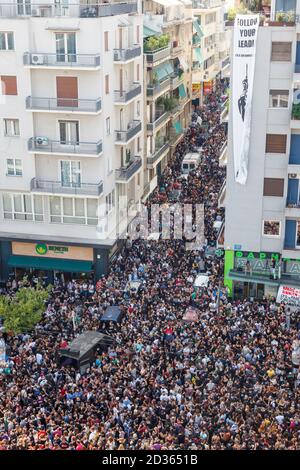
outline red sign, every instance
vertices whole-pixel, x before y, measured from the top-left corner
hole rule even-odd
[[[204,95],[208,95],[208,94],[212,93],[213,89],[213,82],[211,81],[206,81],[208,82],[203,82],[203,93]]]

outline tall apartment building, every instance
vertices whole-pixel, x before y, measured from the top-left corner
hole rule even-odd
[[[193,84],[193,103],[198,104],[203,102],[203,97],[214,89],[215,80],[219,78],[224,78],[229,76],[230,70],[230,43],[231,31],[225,28],[225,15],[228,8],[228,4],[227,0],[193,0],[193,14],[194,18],[193,25],[193,74],[192,78]]]
[[[300,78],[300,2],[291,2],[272,1],[271,20],[258,27],[252,108],[251,132],[248,171],[248,177],[245,185],[237,184],[234,179],[232,111],[230,107],[229,124],[228,160],[226,184],[220,195],[220,204],[225,204],[225,282],[235,297],[261,297],[268,294],[275,295],[279,285],[300,286],[300,208],[299,191],[300,169],[300,110],[299,106]],[[284,18],[277,13],[283,10],[286,4],[289,11],[288,22],[284,22]],[[293,6],[297,21],[291,21],[290,11]],[[275,277],[270,270],[273,259],[276,266]]]
[[[0,278],[5,279],[10,272],[31,268],[38,269],[51,280],[56,272],[82,273],[93,272],[96,278],[107,270],[110,258],[116,250],[117,240],[115,229],[126,230],[130,208],[140,201],[143,191],[143,28],[141,6],[137,0],[105,3],[74,0],[43,1],[38,4],[27,0],[7,1],[0,4],[0,72],[2,88],[0,122]]]
[[[144,197],[148,196],[157,185],[157,181],[163,170],[169,158],[184,135],[184,130],[189,126],[191,110],[192,62],[192,13],[191,2],[175,0],[145,0],[144,5],[144,88],[145,136]]]

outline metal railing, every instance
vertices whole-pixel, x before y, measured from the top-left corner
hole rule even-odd
[[[147,130],[150,131],[155,131],[153,130],[159,126],[159,125],[168,120],[170,116],[170,112],[167,111],[157,117],[156,118],[152,123],[148,123],[147,126]]]
[[[101,110],[101,99],[81,99],[61,98],[57,98],[35,97],[30,96],[26,98],[26,108],[34,110],[65,110],[75,112],[89,112],[96,113]]]
[[[170,45],[167,46],[159,49],[155,51],[149,51],[145,52],[146,60],[149,63],[153,63],[160,60],[170,57],[171,51]]]
[[[89,142],[81,142],[75,143],[50,140],[46,138],[33,137],[28,140],[28,150],[33,151],[39,153],[54,153],[71,154],[82,155],[80,154],[100,155],[102,152],[102,140],[95,143]]]
[[[171,86],[172,88],[176,88],[184,79],[184,73],[180,74],[182,75],[177,74],[171,77]]]
[[[130,60],[140,56],[141,54],[141,46],[139,45],[134,45],[134,46],[122,49],[114,49],[114,61],[118,62],[122,62]]]
[[[116,170],[116,179],[119,180],[124,181],[128,181],[142,166],[142,161],[141,157],[137,156],[135,158],[130,161],[126,167],[122,167]]]
[[[51,3],[24,3],[1,3],[0,6],[0,17],[22,17],[26,16],[39,17],[75,17],[88,18],[103,17],[124,14],[128,14],[137,12],[137,2],[129,0],[125,2],[118,2],[110,1],[109,3],[91,4],[79,2],[61,4]]]
[[[251,267],[246,270],[246,266],[244,265],[239,268],[241,269],[235,268],[230,270],[229,275],[230,278],[241,278],[246,281],[248,278],[250,282],[254,282],[250,279],[265,280],[269,279],[275,283],[282,283],[283,281],[287,282],[291,284],[300,285],[300,275],[298,274],[282,272],[279,272],[278,265],[275,269],[275,273],[270,266],[266,268],[259,270],[252,270]]]
[[[220,155],[220,157],[222,156],[224,152],[227,147],[227,141],[225,141],[220,149],[219,157]]]
[[[162,145],[155,149],[154,153],[149,157],[147,159],[147,163],[151,165],[155,163],[161,156],[164,152],[168,150],[170,146],[170,144],[169,139],[162,144]]]
[[[56,194],[79,194],[85,195],[100,196],[103,192],[103,181],[101,181],[97,184],[87,183],[79,183],[81,184],[70,183],[70,185],[65,185],[60,181],[53,181],[34,178],[31,181],[31,192],[42,192]]]
[[[160,82],[151,85],[147,85],[147,96],[155,96],[156,94],[161,92],[164,91],[170,87],[170,84],[171,82],[169,77],[164,80]]]
[[[114,93],[115,102],[118,102],[125,103],[129,101],[137,96],[141,93],[141,84],[137,82],[134,82],[134,83],[130,90],[129,91],[125,91],[115,90]]]
[[[287,198],[286,201],[286,208],[295,209],[293,208],[297,209],[300,208],[300,201],[296,202],[292,201]]]
[[[124,143],[127,142],[141,131],[142,125],[141,126],[141,121],[137,120],[133,120],[130,124],[130,128],[127,130],[117,130],[115,131],[116,141]]]
[[[100,67],[100,54],[65,54],[43,53],[38,52],[34,53],[26,52],[23,56],[23,64],[28,66],[45,67],[73,67]]]
[[[225,4],[225,0],[193,0],[192,3],[193,10],[194,9],[209,9],[221,6]]]

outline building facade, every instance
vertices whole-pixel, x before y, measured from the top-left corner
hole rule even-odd
[[[0,278],[5,279],[10,272],[21,272],[27,268],[40,270],[51,281],[56,272],[75,273],[94,273],[96,277],[107,271],[110,258],[116,250],[118,239],[127,228],[128,220],[133,217],[143,194],[143,150],[144,146],[143,83],[143,15],[138,1],[114,2],[93,5],[77,0],[70,2],[11,2],[0,3],[0,71],[2,90],[1,98],[0,135],[1,154],[0,161]]]
[[[203,98],[213,90],[216,79],[228,77],[230,68],[230,41],[231,33],[230,29],[225,28],[225,16],[229,6],[227,0],[193,0],[193,15],[194,19],[193,24],[193,74],[192,78],[193,84],[193,94],[192,96],[194,104],[203,104]]]
[[[189,126],[191,111],[192,68],[192,3],[176,0],[157,0],[153,1],[145,0],[144,5],[144,115],[145,126],[144,153],[145,157],[144,176],[144,194],[145,198],[153,191],[168,160],[175,150],[176,146],[184,136],[184,131]]]
[[[275,295],[280,284],[295,286],[300,285],[300,216],[299,191],[300,169],[300,114],[299,109],[300,65],[300,32],[299,21],[295,22],[300,12],[300,2],[288,2],[289,16],[292,5],[296,16],[287,22],[281,21],[277,14],[285,6],[284,2],[273,2],[270,20],[259,26],[257,42],[252,111],[251,134],[247,182],[243,186],[234,181],[232,114],[231,109],[229,116],[228,160],[226,184],[220,194],[220,203],[225,205],[225,282],[234,296],[247,297],[261,297],[265,295]]]

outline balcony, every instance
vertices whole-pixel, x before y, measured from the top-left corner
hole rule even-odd
[[[255,271],[251,272],[240,271],[236,268],[229,271],[229,278],[233,280],[246,282],[263,283],[269,285],[273,285],[277,286],[281,284],[286,284],[297,287],[300,285],[300,276],[296,274],[286,273],[282,273],[279,280],[278,277],[278,271],[276,274],[276,279],[273,277],[270,269],[263,269],[259,271]],[[283,256],[285,256],[285,252],[283,252]]]
[[[223,59],[221,66],[222,66],[222,70],[226,68],[230,65],[230,57],[227,57],[224,61]]]
[[[147,64],[153,65],[155,63],[159,61],[170,59],[171,55],[171,49],[169,44],[168,46],[149,52],[148,51],[144,53],[145,55]]]
[[[300,103],[293,103],[292,108],[291,116],[290,127],[293,129],[300,129]],[[297,90],[297,91],[299,95],[300,90]]]
[[[122,91],[116,90],[114,93],[114,98],[115,104],[119,104],[122,105],[130,103],[133,99],[141,94],[141,86],[138,82],[134,82],[130,90],[128,91]]]
[[[219,159],[219,165],[222,166],[226,166],[227,162],[227,141],[225,141],[222,146],[220,150]]]
[[[135,59],[135,58],[140,56],[141,54],[141,49],[140,45],[134,45],[134,46],[130,48],[120,49],[114,49],[114,62],[121,63],[128,62]]]
[[[30,188],[32,193],[64,194],[75,195],[95,196],[99,197],[103,192],[103,181],[101,181],[97,184],[87,183],[75,184],[68,186],[64,185],[59,181],[52,181],[33,178],[31,182]]]
[[[171,48],[171,58],[174,59],[178,57],[181,53],[183,53],[184,50],[182,46],[176,46]]]
[[[184,130],[182,128],[181,131],[178,131],[171,129],[170,134],[171,147],[173,148],[177,146],[178,144],[183,138],[185,134]]]
[[[184,78],[184,73],[179,74],[175,74],[175,75],[171,77],[171,89],[173,89],[173,90],[178,87],[182,82],[183,84]]]
[[[219,192],[218,199],[218,207],[220,208],[225,207],[226,188],[226,180],[224,180],[224,181]]]
[[[141,157],[135,157],[134,159],[130,161],[128,165],[124,167],[122,167],[116,170],[116,181],[120,183],[126,183],[141,169],[142,165],[142,161]]]
[[[155,119],[152,123],[148,123],[147,126],[147,131],[152,132],[153,132],[161,125],[169,120],[170,116],[170,112],[167,111],[155,118]]]
[[[137,1],[116,2],[93,4],[84,3],[79,1],[73,0],[73,3],[55,3],[54,1],[51,3],[30,3],[24,2],[2,3],[0,6],[0,17],[12,18],[25,17],[68,17],[93,18],[135,13],[137,12]]]
[[[287,217],[295,218],[299,218],[300,216],[300,201],[297,202],[291,201],[287,199],[286,201],[286,205],[285,214]]]
[[[102,141],[95,143],[88,142],[68,143],[63,143],[59,141],[50,140],[46,138],[42,137],[31,137],[28,142],[28,151],[31,153],[62,155],[86,156],[97,157],[101,155],[103,151],[102,146]]]
[[[34,97],[30,96],[26,98],[26,109],[37,112],[63,112],[85,114],[99,114],[101,111],[101,99],[82,99],[60,98],[54,98]]]
[[[147,97],[152,98],[156,97],[164,92],[170,88],[170,79],[169,77],[164,80],[155,84],[147,85]]]
[[[115,143],[123,145],[128,143],[140,132],[142,128],[141,121],[137,120],[133,120],[129,125],[127,130],[119,130],[115,131],[115,135],[116,137]]]
[[[60,68],[67,69],[84,69],[82,70],[91,69],[96,70],[100,69],[100,54],[94,54],[91,55],[87,54],[63,54],[41,53],[34,53],[26,52],[23,56],[23,63],[25,67],[33,68],[37,68],[60,69]]]
[[[164,140],[156,142],[156,147],[154,152],[151,156],[147,158],[147,166],[151,168],[153,168],[153,166],[159,162],[159,161],[163,156],[169,149],[170,147],[170,143],[168,139],[167,141],[167,138],[162,139]]]

